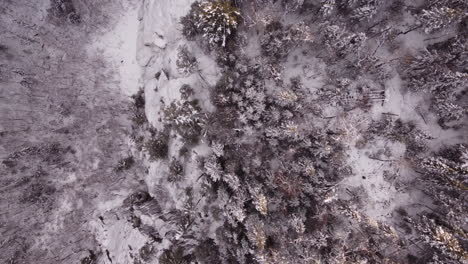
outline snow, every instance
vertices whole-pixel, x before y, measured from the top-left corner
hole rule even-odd
[[[167,44],[172,43],[181,36],[179,29],[180,29],[179,19],[189,11],[191,4],[194,0],[151,0],[145,2],[143,7],[144,17],[142,22],[143,26],[143,31],[140,33],[143,34],[144,46],[150,46],[153,44],[160,48],[164,48]]]
[[[399,75],[395,75],[392,79],[388,80],[385,85],[386,89],[386,99],[383,105],[381,104],[375,104],[372,108],[372,118],[377,121],[383,113],[390,113],[395,115],[404,121],[411,121],[416,123],[418,127],[424,131],[428,131],[430,135],[435,138],[428,142],[431,149],[436,150],[444,144],[448,145],[460,143],[468,137],[467,133],[463,133],[463,131],[458,131],[451,129],[442,129],[437,122],[437,117],[427,109],[423,109],[424,115],[418,108],[426,102],[425,94],[421,93],[415,93],[408,91],[403,93],[402,82]]]
[[[416,113],[415,108],[420,102],[423,98],[420,96],[410,93],[402,94],[402,80],[397,74],[385,83],[385,92],[386,98],[384,104],[374,104],[372,108],[372,119],[380,119],[381,113],[391,113],[396,115],[401,118],[405,121],[412,120],[422,120],[420,116]]]
[[[117,81],[119,84],[120,92],[127,96],[131,96],[137,92],[139,87],[139,81],[141,74],[141,70],[136,58],[139,22],[138,9],[127,2],[123,7],[128,10],[124,13],[122,18],[119,18],[118,22],[114,29],[99,37],[88,47],[88,52],[92,54],[102,54],[105,59],[107,64],[118,71],[119,77]]]
[[[370,148],[358,149],[353,146],[349,152],[349,162],[353,168],[354,175],[345,179],[340,185],[347,188],[352,187],[363,187],[367,195],[365,204],[363,210],[365,214],[373,219],[382,220],[388,218],[392,211],[397,207],[410,200],[410,194],[396,189],[392,182],[387,181],[384,177],[384,171],[395,174],[399,180],[406,175],[400,172],[400,166],[402,162],[405,149],[404,145],[400,143],[390,143],[382,140],[371,144]],[[385,147],[391,148],[392,156],[381,161],[369,158],[369,153],[378,149],[382,149]]]
[[[122,35],[130,36],[128,40],[137,39],[136,45],[129,51],[137,61],[129,66],[121,68],[127,79],[135,88],[139,85],[144,89],[145,101],[145,112],[150,125],[159,131],[163,130],[164,122],[162,107],[170,104],[181,99],[180,87],[185,84],[189,84],[195,91],[202,107],[208,111],[212,111],[213,107],[209,101],[209,92],[208,87],[216,83],[221,74],[214,60],[209,54],[205,54],[195,43],[188,42],[181,34],[180,17],[189,11],[192,0],[150,0],[143,3],[139,11],[133,10],[129,11],[118,24],[115,30],[104,39],[109,43],[116,43],[111,39]],[[200,188],[198,162],[198,157],[210,153],[210,148],[203,142],[194,148],[185,163],[186,176],[184,181],[177,183],[168,183],[167,178],[169,171],[169,162],[173,157],[178,158],[179,149],[183,146],[181,138],[171,136],[169,143],[169,160],[146,161],[149,172],[144,176],[144,184],[147,188],[149,194],[155,198],[165,213],[173,209],[184,209],[186,187],[194,187],[194,199],[198,199]],[[113,248],[111,252],[122,252],[112,257],[121,261],[116,263],[126,263],[125,254],[129,252],[118,242],[111,242],[112,239],[121,240],[127,235],[136,239],[139,235],[134,232],[128,224],[117,221],[110,229],[100,230],[105,234],[99,239],[105,247]],[[142,222],[155,228],[163,238],[162,242],[157,245],[159,255],[163,249],[168,248],[170,244],[166,234],[174,229],[173,225],[160,220],[158,215],[148,214],[135,209],[135,214],[141,218]],[[198,61],[199,71],[192,74],[184,74],[180,72],[176,64],[178,49],[181,45],[186,45],[194,54]],[[121,201],[120,197],[112,202],[100,204],[100,208],[108,211],[118,206]],[[214,223],[207,228],[212,236],[219,223]],[[143,244],[132,240],[128,242],[135,248],[139,249]],[[118,56],[114,49],[107,52],[110,56]],[[129,47],[130,43],[124,42],[123,47]],[[203,208],[203,198],[198,207]],[[134,31],[126,34],[127,29]],[[139,20],[140,24],[134,24]]]
[[[308,54],[304,54],[302,49],[298,49],[290,54],[284,66],[284,70],[281,77],[285,81],[289,82],[290,79],[295,77],[300,76],[302,81],[303,85],[312,91],[315,91],[323,86],[324,84],[325,69],[326,65],[318,59]]]
[[[125,219],[119,220],[109,225],[105,225],[98,219],[90,224],[94,227],[94,233],[98,235],[96,238],[101,244],[101,248],[108,250],[112,262],[105,257],[101,258],[102,263],[108,264],[115,263],[132,263],[133,259],[130,255],[137,255],[140,248],[143,247],[147,240],[138,230],[133,228]]]

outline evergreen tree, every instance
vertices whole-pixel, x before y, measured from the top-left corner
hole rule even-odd
[[[215,1],[213,2],[205,2],[200,5],[200,12],[198,16],[198,19],[195,24],[203,34],[204,37],[208,39],[209,43],[219,45],[225,48],[227,39],[232,35],[237,27],[240,13],[236,8],[232,6],[230,2],[226,1]]]
[[[444,7],[433,7],[429,10],[425,9],[422,12],[418,17],[422,24],[426,33],[433,33],[437,31],[447,27],[455,23],[460,21],[467,14],[461,10],[447,7],[443,6]]]

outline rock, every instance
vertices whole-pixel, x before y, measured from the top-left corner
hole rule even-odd
[[[155,38],[153,42],[156,46],[162,49],[164,49],[166,47],[167,43],[164,39],[163,36],[156,33],[155,34]]]

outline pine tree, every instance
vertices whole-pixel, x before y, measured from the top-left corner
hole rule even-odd
[[[197,27],[208,40],[210,44],[216,44],[225,47],[228,37],[232,35],[237,27],[240,14],[239,10],[231,5],[230,1],[215,1],[213,2],[205,2],[200,5],[200,12],[198,16],[198,20],[194,22]]]
[[[435,98],[432,107],[438,115],[442,123],[447,123],[447,122],[460,120],[466,113],[466,109],[455,103],[455,99],[451,97],[442,97],[440,98]]]
[[[422,24],[426,33],[432,33],[447,27],[454,23],[459,22],[467,14],[460,10],[451,8],[443,6],[445,7],[433,7],[428,10],[424,9],[418,17]]]
[[[206,122],[207,116],[206,114],[202,112],[196,101],[190,101],[183,100],[176,102],[172,102],[168,107],[164,108],[164,118],[165,124],[170,126],[174,128],[177,132],[182,137],[189,142],[193,143],[198,141],[199,137]]]
[[[437,250],[437,257],[449,264],[452,261],[468,260],[468,252],[466,248],[459,246],[466,244],[468,240],[465,234],[464,228],[467,216],[466,209],[468,202],[466,198],[466,192],[468,189],[468,171],[466,164],[467,149],[465,145],[460,144],[444,148],[438,153],[430,157],[419,160],[415,165],[418,172],[422,174],[421,180],[424,185],[425,193],[437,201],[439,215],[429,214],[423,216],[419,219],[412,221],[413,224],[428,244]]]
[[[204,164],[204,168],[205,172],[210,178],[213,182],[217,182],[218,181],[222,178],[222,174],[223,174],[221,166],[219,164],[215,155],[212,155],[205,159]]]
[[[166,121],[177,126],[192,126],[199,125],[203,123],[203,115],[198,108],[194,106],[191,102],[187,101],[181,102],[173,102],[168,108],[164,109]]]

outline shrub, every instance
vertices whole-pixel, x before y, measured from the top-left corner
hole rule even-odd
[[[153,245],[148,243],[146,243],[141,249],[140,247],[139,254],[141,259],[145,261],[151,261],[153,258],[156,252],[156,251]]]
[[[191,263],[191,257],[189,256],[184,255],[184,251],[182,247],[179,247],[173,246],[170,249],[166,249],[163,253],[159,259],[159,263],[164,264],[187,264]]]
[[[133,157],[134,156],[129,156],[119,161],[115,169],[118,173],[119,172],[130,169],[133,165],[134,165],[135,161]]]
[[[152,198],[148,192],[140,190],[138,190],[130,195],[124,200],[123,204],[128,207],[135,205],[139,206],[151,200],[152,200]]]
[[[189,74],[195,72],[198,65],[196,58],[188,49],[186,45],[185,45],[178,47],[178,53],[177,57],[176,64],[179,69],[180,72],[185,74]]]
[[[77,14],[76,9],[74,5],[72,0],[55,0],[51,1],[51,8],[49,9],[51,13],[55,16],[59,18],[65,18],[69,20],[71,24],[77,24],[81,23],[81,18],[79,14]]]
[[[80,260],[80,264],[95,264],[97,258],[95,254],[92,250],[88,250],[89,254]]]
[[[173,158],[170,164],[169,169],[170,173],[168,176],[168,181],[171,182],[179,182],[183,180],[184,176],[184,168],[181,162],[179,161],[175,158]]]
[[[146,142],[144,147],[146,151],[148,151],[151,160],[164,159],[167,157],[168,153],[168,140],[167,136],[161,135],[158,136],[150,139],[150,140]]]
[[[145,98],[144,91],[143,89],[139,89],[139,91],[135,94],[130,97],[133,99],[133,104],[135,108],[144,108],[145,106]]]
[[[132,111],[132,117],[131,119],[135,125],[142,125],[146,123],[147,119],[145,111],[145,99],[144,90],[140,89],[137,93],[131,96],[133,100],[131,109]]]
[[[193,89],[190,85],[186,84],[185,84],[181,86],[179,90],[181,94],[181,96],[183,100],[187,100],[194,94],[194,90]]]
[[[138,126],[144,125],[148,121],[144,110],[140,109],[134,109],[133,113],[132,113],[133,115],[131,119],[134,124]]]

